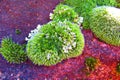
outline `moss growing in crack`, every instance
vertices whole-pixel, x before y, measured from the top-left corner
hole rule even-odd
[[[93,71],[94,70],[97,63],[97,60],[95,58],[91,57],[85,59],[85,64],[88,70]]]
[[[19,35],[21,34],[21,30],[20,29],[16,29],[15,32],[18,36]]]
[[[120,63],[118,63],[116,67],[116,71],[120,74]]]
[[[91,13],[91,15],[90,20],[91,18],[90,27],[91,29],[96,36],[103,41],[109,44],[117,46],[120,46],[120,9],[114,7],[102,6],[103,7],[98,7],[94,9],[93,10]]]
[[[84,39],[83,35],[80,30],[78,25],[74,24],[70,23],[72,22],[65,21],[63,22],[53,21],[51,22],[50,22],[44,25],[40,28],[39,29],[37,28],[38,29],[36,34],[35,34],[30,38],[28,39],[27,48],[26,47],[27,51],[27,54],[31,61],[33,61],[34,64],[43,65],[49,66],[57,64],[57,63],[63,61],[61,60],[65,59],[78,56],[81,54],[84,46]],[[30,34],[30,35],[33,34],[33,33]],[[35,30],[36,33],[36,28]],[[33,32],[35,31],[32,31]]]
[[[63,21],[67,20],[72,22],[80,24],[81,22],[82,24],[82,20],[81,17],[77,16],[79,15],[74,11],[74,9],[66,5],[60,4],[58,5],[57,5],[55,9],[54,8],[53,13],[50,13],[50,19],[58,21]]]
[[[20,63],[24,62],[27,58],[26,56],[27,56],[24,50],[26,48],[21,45],[17,44],[14,42],[13,42],[11,38],[5,37],[7,38],[3,38],[1,44],[0,52],[2,55],[8,62],[13,63]]]

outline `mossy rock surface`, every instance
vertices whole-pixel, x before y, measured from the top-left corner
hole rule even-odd
[[[90,29],[90,21],[92,20],[89,19],[90,15],[90,11],[94,8],[98,6],[106,6],[104,5],[109,6],[116,6],[116,0],[64,0],[62,3],[70,6],[74,8],[74,10],[80,15],[78,16],[82,16],[84,19],[83,24],[83,28],[86,29]]]
[[[83,35],[80,30],[78,25],[72,23],[67,21],[61,22],[54,21],[50,22],[42,26],[42,28],[40,28],[38,33],[37,33],[29,40],[28,41],[27,48],[27,52],[28,56],[33,63],[35,64],[49,66],[57,64],[57,63],[62,61],[64,59],[70,58],[78,56],[82,53],[84,46],[84,39]]]
[[[100,7],[94,8],[92,12],[91,13],[91,18],[90,16],[91,20],[90,27],[94,34],[100,39],[109,44],[117,46],[120,46],[120,9],[113,7],[104,6]]]

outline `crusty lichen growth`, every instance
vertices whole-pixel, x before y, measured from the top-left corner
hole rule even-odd
[[[34,64],[43,65],[49,66],[57,64],[57,63],[62,61],[63,59],[79,56],[82,52],[84,45],[84,39],[83,35],[80,30],[78,25],[74,24],[73,24],[70,22],[66,21],[62,22],[53,21],[51,22],[50,22],[44,25],[40,28],[36,28],[38,29],[36,34],[35,34],[27,39],[28,41],[27,46],[26,50],[27,48],[27,54],[31,61],[33,61]],[[32,31],[32,35],[33,33],[35,31]],[[29,35],[31,35],[30,33]]]
[[[102,6],[103,7],[98,7],[94,9],[93,10],[91,13],[91,18],[90,27],[93,32],[98,38],[107,43],[112,45],[119,46],[120,46],[120,9],[114,7]]]
[[[1,44],[0,52],[5,59],[9,62],[12,63],[20,63],[24,62],[27,58],[26,56],[27,56],[24,50],[25,47],[14,42],[13,42],[11,38],[5,37],[7,38],[3,38]]]

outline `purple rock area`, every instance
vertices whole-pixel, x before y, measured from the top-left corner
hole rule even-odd
[[[28,34],[32,29],[37,28],[35,27],[39,24],[41,24],[41,25],[46,23],[51,20],[49,18],[49,13],[52,12],[52,11],[55,7],[60,1],[61,0],[0,0],[0,42],[2,38],[8,36],[12,37],[14,41],[18,42],[19,43],[24,43],[25,41],[25,37],[29,35]],[[21,31],[21,34],[17,35],[16,32],[17,29]]]

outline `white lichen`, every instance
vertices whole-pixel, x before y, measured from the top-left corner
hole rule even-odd
[[[75,49],[76,46],[76,42],[73,42],[72,45]]]
[[[76,47],[76,41],[75,43],[76,38],[76,34],[75,33],[70,31],[72,29],[70,28],[65,28],[67,29],[63,31],[68,32],[69,35],[72,36],[71,40],[67,41],[69,40],[64,39],[63,42],[63,49],[64,53],[69,53],[69,51],[74,50],[72,49]]]
[[[50,19],[53,19],[53,13],[50,13],[49,15]]]
[[[83,17],[78,17],[78,19],[77,24],[80,25],[83,23]]]
[[[29,37],[25,37],[25,41],[27,41],[33,38],[33,36],[37,34],[39,31],[40,33],[40,30],[42,26],[39,24],[38,25],[34,30],[31,30],[28,36]]]
[[[49,52],[47,55],[47,59],[49,60],[51,56],[51,54]]]

